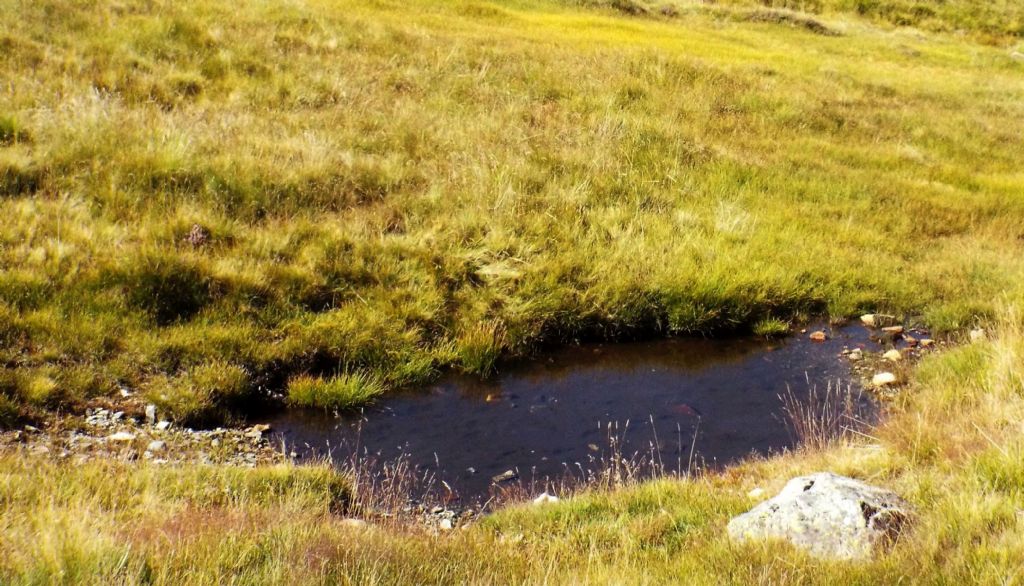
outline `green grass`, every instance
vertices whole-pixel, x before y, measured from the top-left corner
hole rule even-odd
[[[193,372],[226,364],[249,380],[238,388],[280,390],[296,375],[357,371],[371,373],[389,389],[425,381],[447,367],[486,374],[499,358],[527,354],[544,344],[586,339],[742,331],[808,314],[850,315],[871,310],[921,316],[937,330],[962,328],[992,314],[1002,295],[1020,290],[1024,265],[1019,217],[1024,213],[1018,139],[1024,132],[1022,67],[1007,51],[958,36],[876,28],[845,3],[814,4],[840,36],[825,36],[798,23],[818,16],[762,17],[763,8],[677,4],[676,16],[622,14],[622,7],[549,2],[358,2],[319,0],[241,6],[216,0],[186,5],[0,0],[0,67],[6,80],[0,100],[0,360],[18,372],[2,391],[24,417],[49,409],[78,410],[98,399],[117,399],[116,387],[159,388],[181,420],[223,418],[247,404],[244,394],[197,389]],[[962,0],[935,5],[943,23],[996,9],[993,4]],[[77,380],[47,392],[43,383],[69,367]],[[1013,5],[1000,6],[1007,25],[1017,19]]]
[[[791,332],[790,323],[776,318],[766,318],[756,322],[753,326],[752,331],[755,335],[768,337],[783,336]]]
[[[309,407],[327,410],[347,410],[366,404],[384,393],[385,387],[380,380],[364,373],[342,374],[328,379],[302,375],[288,382],[288,401],[290,405],[298,407]]]

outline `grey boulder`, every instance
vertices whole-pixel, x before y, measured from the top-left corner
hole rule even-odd
[[[774,539],[785,540],[817,557],[839,559],[860,559],[867,558],[892,545],[912,517],[910,505],[893,492],[846,477],[824,472],[792,479],[778,495],[761,503],[749,511],[732,519],[728,525],[728,533],[733,540],[741,542]]]

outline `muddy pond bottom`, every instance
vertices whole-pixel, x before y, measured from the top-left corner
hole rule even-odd
[[[319,412],[288,411],[270,422],[278,438],[303,459],[326,455],[342,464],[357,458],[383,463],[403,458],[418,475],[432,477],[440,488],[445,483],[464,501],[485,499],[503,483],[494,479],[510,471],[537,490],[570,477],[579,479],[603,466],[613,457],[647,463],[649,470],[672,472],[721,466],[753,454],[769,454],[796,445],[785,412],[785,395],[806,402],[829,387],[850,388],[859,409],[870,412],[870,402],[851,382],[850,363],[840,354],[844,348],[878,349],[865,327],[853,326],[833,330],[827,342],[812,342],[804,335],[773,341],[761,339],[670,339],[649,342],[581,345],[563,349],[538,359],[506,366],[490,379],[452,375],[428,387],[393,395],[360,413],[338,417]]]

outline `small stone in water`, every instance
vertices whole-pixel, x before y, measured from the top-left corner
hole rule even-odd
[[[903,354],[898,350],[894,349],[888,351],[883,354],[883,358],[890,361],[897,362],[903,360]]]
[[[496,484],[509,481],[515,480],[519,476],[516,472],[512,470],[506,470],[506,471],[493,477],[492,478],[492,482]]]
[[[904,330],[903,326],[892,326],[888,327],[881,328],[883,332],[891,334],[903,334]]]
[[[819,342],[823,342],[827,340],[827,334],[823,331],[818,331],[811,333],[809,337],[811,341]]]

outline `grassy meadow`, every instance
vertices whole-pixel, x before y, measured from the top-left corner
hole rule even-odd
[[[1007,0],[726,0],[710,4],[624,0],[284,0],[278,1],[0,0],[0,413],[0,430],[103,404],[132,411],[152,401],[180,424],[230,423],[267,400],[283,408],[347,409],[453,369],[487,376],[500,361],[576,340],[678,335],[777,334],[809,316],[849,317],[871,310],[897,314],[959,339],[967,327],[986,325],[990,338],[925,357],[878,427],[861,436],[819,438],[793,454],[749,461],[716,475],[598,488],[544,507],[514,506],[442,536],[386,522],[360,528],[342,519],[360,512],[349,473],[324,466],[274,465],[252,469],[94,460],[81,465],[16,449],[0,454],[0,582],[13,584],[428,583],[773,583],[1024,583],[1024,317],[1024,99],[1024,4]],[[893,552],[862,564],[817,561],[779,544],[736,546],[725,537],[725,522],[751,506],[750,489],[778,490],[791,476],[825,469],[896,489],[920,514]]]
[[[819,3],[822,17],[733,5],[678,4],[671,10],[621,3],[375,1],[191,2],[0,0],[0,358],[0,419],[8,423],[56,409],[74,412],[128,388],[185,423],[222,422],[268,396],[315,407],[347,406],[452,368],[486,375],[499,360],[575,339],[779,330],[779,324],[811,315],[847,316],[874,309],[916,316],[939,331],[969,327],[1024,283],[1024,174],[1020,166],[1024,118],[1024,65],[1012,57],[1013,30],[994,46],[957,33],[926,33],[864,18],[842,3]],[[961,0],[936,9],[990,11],[1002,5]],[[1019,11],[1004,2],[1010,24]]]

